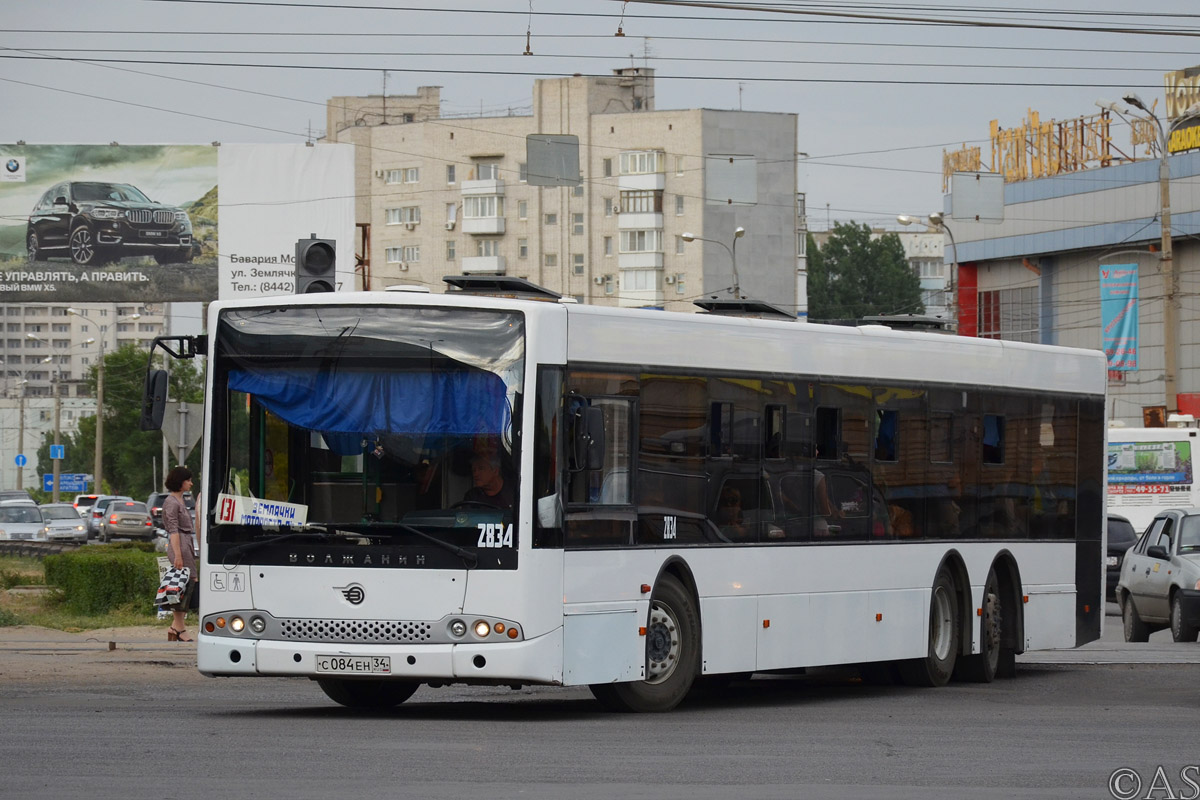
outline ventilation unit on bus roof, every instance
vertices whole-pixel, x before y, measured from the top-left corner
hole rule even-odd
[[[526,279],[513,277],[488,275],[451,275],[443,277],[443,281],[456,291],[470,294],[515,297],[527,299],[560,300],[562,295],[535,284]]]
[[[721,299],[712,297],[694,301],[694,304],[709,313],[724,316],[734,316],[765,319],[784,319],[795,322],[796,316],[781,308],[758,300],[746,298],[735,298]]]

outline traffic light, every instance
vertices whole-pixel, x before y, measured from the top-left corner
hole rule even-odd
[[[318,239],[315,233],[308,239],[297,240],[295,252],[295,293],[330,292],[334,291],[335,281],[336,249],[334,240]]]

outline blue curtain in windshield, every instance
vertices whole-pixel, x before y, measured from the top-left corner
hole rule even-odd
[[[258,370],[236,369],[230,372],[229,389],[253,395],[270,411],[292,425],[334,434],[409,433],[458,435],[499,434],[507,430],[511,419],[504,384],[496,374],[481,371],[372,373],[355,371],[319,372],[292,370]]]

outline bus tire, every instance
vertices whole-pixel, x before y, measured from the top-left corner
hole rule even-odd
[[[980,618],[980,652],[960,659],[955,671],[955,677],[966,681],[988,683],[992,682],[998,674],[1004,650],[1003,641],[1005,611],[994,571],[989,573],[984,589],[982,614]]]
[[[622,712],[665,712],[677,706],[690,691],[699,671],[700,655],[700,621],[696,601],[678,579],[669,574],[662,577],[652,595],[646,637],[646,652],[645,679],[640,681],[590,685],[591,692],[607,710]]]
[[[943,565],[935,578],[931,592],[930,613],[927,653],[926,657],[901,661],[898,665],[901,678],[906,685],[932,687],[945,685],[953,674],[960,642],[959,604],[954,580],[949,570]]]
[[[414,681],[384,680],[365,680],[322,678],[317,680],[318,685],[330,699],[348,708],[361,709],[388,709],[402,703],[414,694],[420,684]]]

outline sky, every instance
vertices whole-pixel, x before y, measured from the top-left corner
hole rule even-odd
[[[1033,109],[1045,122],[1095,114],[1097,99],[1116,100],[1132,91],[1163,111],[1163,73],[1200,64],[1200,7],[1192,0],[1165,0],[1136,4],[1115,0],[1054,0],[1040,7],[1031,0],[982,0],[982,5],[791,0],[758,3],[597,0],[464,0],[459,3],[407,0],[345,2],[220,0],[5,0],[5,24],[0,39],[0,144],[109,143],[297,142],[321,135],[329,97],[387,93],[412,95],[419,85],[441,86],[443,116],[530,114],[535,78],[604,73],[630,64],[655,68],[657,109],[709,107],[798,114],[799,187],[806,195],[810,228],[851,221],[896,229],[897,214],[924,215],[943,208],[942,152],[965,144],[983,147],[985,168],[990,167],[989,122],[1018,127]],[[1127,151],[1129,128],[1114,124],[1113,142]]]

